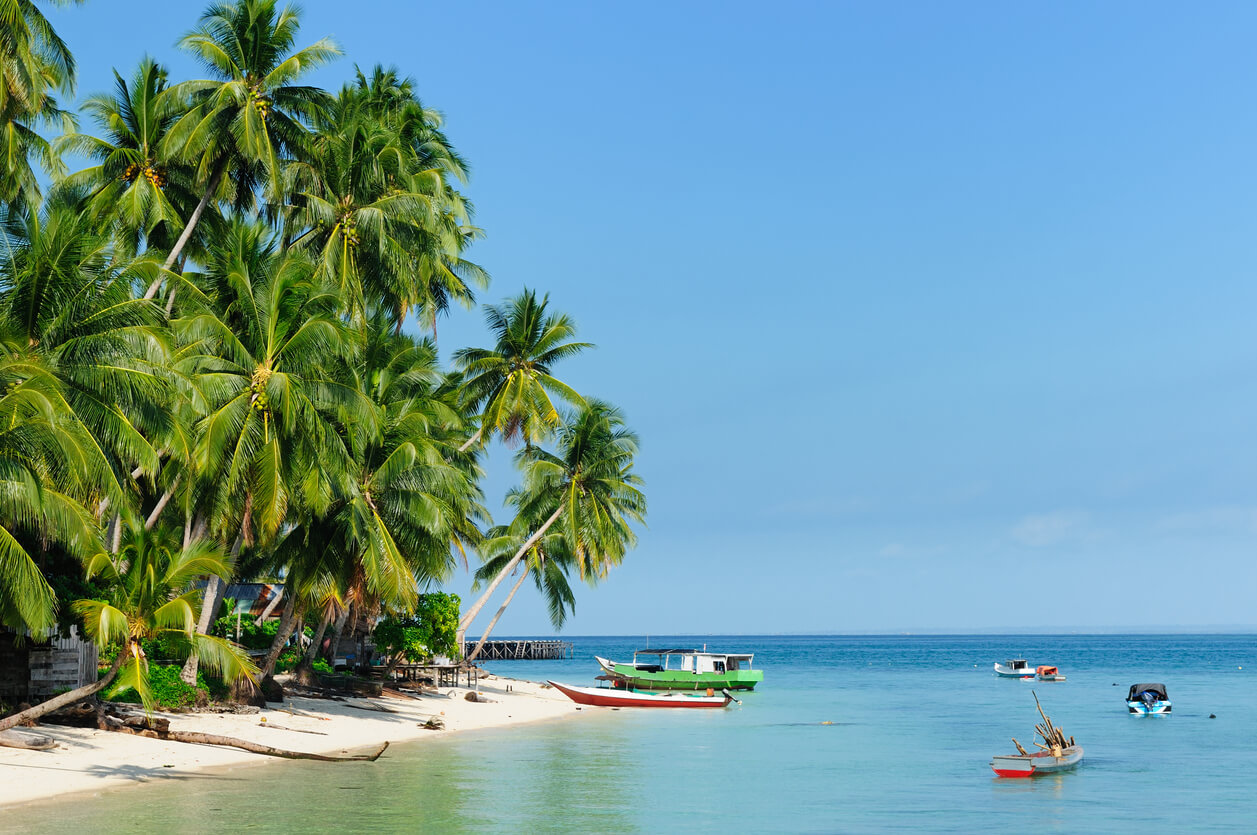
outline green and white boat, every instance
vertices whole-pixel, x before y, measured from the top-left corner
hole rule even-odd
[[[617,687],[663,690],[750,690],[763,680],[763,672],[752,668],[753,654],[710,653],[704,650],[688,649],[645,649],[636,651],[632,663],[622,663],[595,656],[606,677]]]

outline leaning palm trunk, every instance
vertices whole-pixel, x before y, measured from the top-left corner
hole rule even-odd
[[[474,435],[465,442],[458,450],[461,453],[465,452],[481,439],[483,431],[483,428],[476,430]]]
[[[331,623],[332,617],[332,611],[331,607],[327,607],[312,640],[303,657],[303,664],[311,665],[318,655],[321,643],[328,627]]]
[[[184,228],[175,245],[170,252],[163,266],[163,273],[170,270],[190,238],[220,182],[226,169],[227,160],[225,156],[216,166],[207,188]],[[146,300],[154,298],[160,288],[163,278],[160,274],[149,286],[144,296]]]
[[[479,654],[488,637],[522,585],[528,574],[528,565],[526,564],[517,581],[501,606],[480,637],[478,642],[473,650],[467,657],[467,663],[473,662]]]
[[[458,629],[458,640],[461,645],[467,629],[496,589],[513,570],[525,554],[545,533],[559,517],[565,506],[561,504],[544,524],[526,541],[492,581],[486,590],[467,612],[460,621]]]
[[[225,583],[217,574],[211,574],[208,578],[196,632],[203,635],[207,634],[225,591]],[[180,675],[181,680],[190,685],[195,686],[200,660],[195,652],[187,658]],[[204,536],[206,529],[206,523],[203,516],[198,516],[195,523],[185,527],[185,549],[189,545],[191,540],[197,540]],[[233,549],[233,558],[238,553],[239,539]]]
[[[284,607],[277,633],[261,669],[259,678],[263,679],[273,675],[278,658],[292,633],[296,623],[295,610],[296,594],[289,592],[287,601]]]
[[[0,732],[28,722],[32,722],[49,713],[93,695],[108,686],[116,676],[127,655],[127,647],[120,648],[113,664],[107,674],[94,683],[72,690],[20,712],[0,720]]]
[[[225,591],[225,584],[218,575],[210,575],[206,587],[203,604],[197,626],[197,634],[207,635],[211,626],[213,618],[221,604],[223,595]],[[195,685],[199,662],[197,654],[193,653],[186,661],[181,674],[181,680],[190,685]]]

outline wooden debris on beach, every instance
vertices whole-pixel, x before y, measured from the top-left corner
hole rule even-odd
[[[372,762],[378,759],[388,747],[389,743],[385,742],[372,754],[348,755],[326,755],[286,750],[232,737],[196,732],[167,730],[139,729],[127,726],[109,717],[105,717],[105,724],[101,729],[156,739],[189,743],[234,747],[254,753],[289,759],[304,759],[331,762],[364,761]]]
[[[29,750],[49,750],[58,746],[56,740],[46,735],[18,729],[9,729],[0,732],[0,747],[15,748]]]

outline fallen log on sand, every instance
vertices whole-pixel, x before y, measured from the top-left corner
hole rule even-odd
[[[28,731],[15,729],[0,731],[0,747],[5,747],[32,750],[49,750],[57,747],[57,742],[52,737]]]
[[[253,753],[290,759],[304,759],[331,762],[364,761],[372,762],[378,759],[388,747],[389,743],[385,741],[373,754],[349,755],[325,755],[285,750],[241,739],[213,734],[185,731],[133,728],[112,717],[105,717],[102,729],[110,731],[156,739],[189,743],[234,747]]]

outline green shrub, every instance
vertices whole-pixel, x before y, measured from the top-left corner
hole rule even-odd
[[[177,710],[197,703],[197,689],[209,692],[210,688],[202,674],[198,672],[196,688],[191,686],[180,679],[181,667],[149,664],[149,680],[158,708],[165,710]],[[133,688],[112,694],[108,697],[115,702],[141,703],[139,695]]]
[[[335,672],[329,663],[322,659],[317,659],[313,661],[312,666],[313,671],[320,674],[329,675],[334,674]]]

